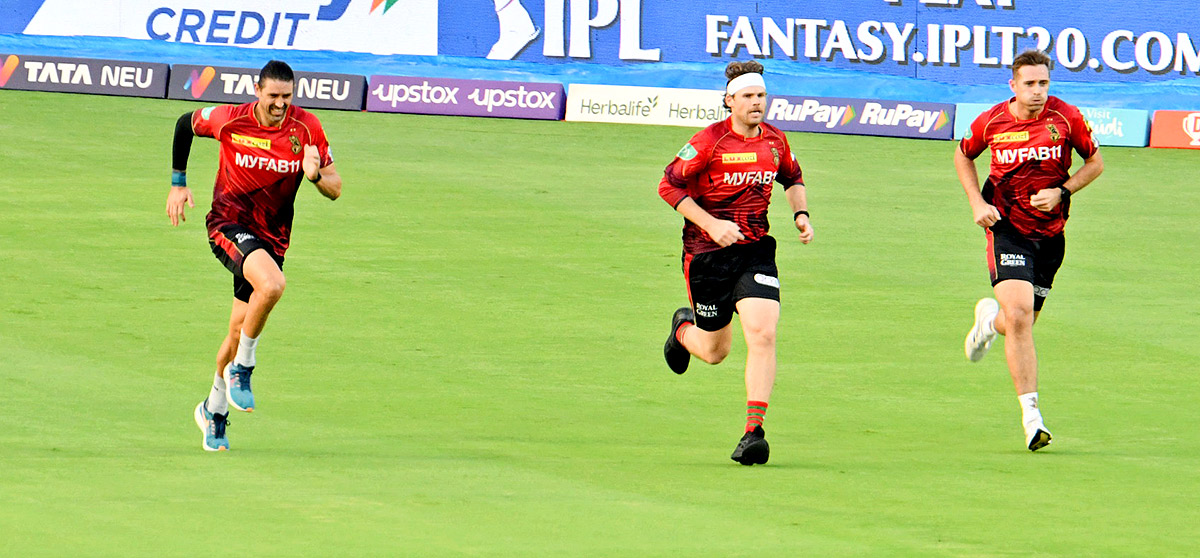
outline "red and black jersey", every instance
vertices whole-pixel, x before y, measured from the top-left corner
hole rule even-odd
[[[280,258],[288,248],[296,194],[304,175],[301,163],[304,145],[316,145],[322,168],[333,163],[325,134],[316,116],[296,106],[290,106],[279,127],[263,127],[254,115],[255,101],[247,104],[214,106],[195,111],[192,116],[192,127],[195,135],[216,138],[220,143],[219,166],[216,177],[212,205],[206,223],[210,233],[223,225],[234,224],[245,227],[270,244]]]
[[[1014,99],[1000,103],[981,115],[973,122],[967,135],[960,143],[960,149],[968,158],[975,159],[987,148],[991,149],[992,158],[989,177],[981,193],[985,200],[996,207],[1004,218],[1022,234],[1032,239],[1055,237],[1063,231],[1069,210],[1069,200],[1046,213],[1033,207],[1029,198],[1042,189],[1055,188],[1064,184],[1070,176],[1073,150],[1086,160],[1099,150],[1090,127],[1077,108],[1051,95],[1037,118],[1026,120],[1017,119],[1009,107]]]
[[[765,123],[760,124],[761,133],[751,139],[733,132],[730,118],[711,125],[695,134],[666,168],[659,189],[660,196],[674,208],[688,196],[714,217],[734,222],[746,238],[738,243],[750,243],[762,239],[769,230],[767,214],[773,184],[776,180],[786,188],[803,183],[801,169],[792,152],[785,134],[777,128]],[[685,253],[697,254],[716,250],[720,248],[699,226],[685,219],[683,239]]]

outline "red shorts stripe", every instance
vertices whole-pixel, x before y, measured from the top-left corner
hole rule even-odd
[[[993,234],[990,228],[985,230],[986,240],[987,238],[986,253],[990,277],[992,282],[995,282],[998,276],[997,273],[994,242]]]
[[[685,285],[688,293],[689,305],[694,308],[694,302],[692,297],[690,281],[690,266],[693,259],[693,255],[685,252],[683,256],[683,273],[685,281]]]

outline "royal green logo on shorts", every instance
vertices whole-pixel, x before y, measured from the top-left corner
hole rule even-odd
[[[204,108],[201,112],[201,116],[203,120],[208,120],[212,111],[217,107],[214,106]]]
[[[698,154],[694,147],[690,143],[686,145],[678,152],[677,157],[683,160],[690,160]]]

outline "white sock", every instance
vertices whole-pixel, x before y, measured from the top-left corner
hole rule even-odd
[[[1022,420],[1024,425],[1029,425],[1035,423],[1040,423],[1043,421],[1038,404],[1038,394],[1036,391],[1020,395],[1018,397],[1022,410]]]
[[[983,328],[983,332],[987,335],[992,336],[998,333],[995,327],[995,316],[991,319],[986,321]]]
[[[240,338],[237,353],[233,363],[248,368],[256,366],[256,355],[255,353],[258,339],[247,337],[243,330],[240,334]]]
[[[228,404],[226,394],[226,384],[219,370],[214,377],[213,385],[204,407],[211,413],[216,414],[228,414]]]

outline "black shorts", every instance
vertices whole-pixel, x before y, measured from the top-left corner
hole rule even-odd
[[[761,298],[780,301],[780,288],[775,260],[776,242],[771,236],[766,236],[758,241],[747,244],[737,244],[711,252],[693,255],[685,252],[682,257],[683,271],[698,328],[707,331],[717,331],[729,324],[736,309],[736,302],[745,298]]]
[[[216,257],[233,275],[233,283],[234,297],[244,302],[248,302],[253,289],[252,285],[244,278],[242,268],[246,256],[255,250],[261,249],[267,251],[282,270],[284,258],[276,254],[269,244],[262,240],[247,228],[234,224],[226,224],[209,231],[209,240],[212,251]]]
[[[993,287],[1001,281],[1013,279],[1022,280],[1031,283],[1034,289],[1034,311],[1040,311],[1050,291],[1055,276],[1063,261],[1065,253],[1065,237],[1061,234],[1047,239],[1037,240],[1029,239],[1009,226],[998,224],[987,230],[989,271]]]

